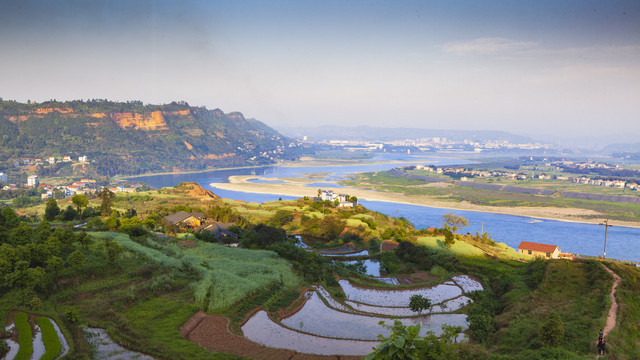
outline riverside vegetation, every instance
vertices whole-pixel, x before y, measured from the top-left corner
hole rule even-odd
[[[30,344],[26,328],[17,321],[26,312],[55,319],[69,341],[71,359],[91,358],[91,349],[82,333],[82,326],[102,326],[117,343],[159,358],[184,359],[233,359],[232,354],[213,353],[183,338],[178,330],[198,309],[231,319],[230,331],[239,332],[239,326],[257,306],[273,313],[300,305],[300,294],[314,283],[324,286],[336,299],[345,299],[336,278],[345,278],[363,286],[394,287],[366,276],[358,265],[345,265],[299,247],[286,234],[309,235],[309,244],[317,248],[347,247],[367,249],[389,275],[428,273],[438,280],[399,287],[421,286],[439,282],[456,274],[472,274],[483,280],[486,290],[470,294],[475,303],[460,310],[468,315],[468,342],[457,343],[450,337],[413,337],[415,330],[396,325],[391,335],[405,339],[391,342],[421,359],[590,359],[595,351],[595,334],[603,327],[608,309],[612,279],[603,266],[608,266],[622,277],[617,298],[620,305],[618,324],[608,338],[609,359],[634,359],[640,351],[637,324],[640,308],[635,296],[640,289],[640,270],[627,265],[589,260],[525,260],[502,244],[495,244],[487,234],[458,235],[445,246],[446,229],[417,230],[406,219],[389,217],[363,208],[343,209],[306,199],[256,204],[194,196],[194,184],[182,184],[177,187],[131,194],[118,194],[107,209],[100,198],[89,198],[85,227],[75,229],[59,215],[50,222],[19,215],[8,206],[0,211],[0,318],[5,319],[13,309],[20,344]],[[234,222],[243,250],[212,242],[206,234],[184,231],[163,222],[162,217],[180,210],[203,213],[217,221]],[[381,240],[395,240],[400,244],[394,251],[379,253]],[[23,209],[27,212],[44,214],[41,207]],[[56,206],[66,207],[68,200],[60,200]],[[0,356],[7,350],[0,339]]]
[[[519,207],[549,207],[585,209],[595,211],[594,215],[581,215],[585,219],[606,217],[612,219],[625,221],[640,222],[640,207],[636,204],[591,200],[566,198],[553,195],[540,195],[460,186],[445,182],[437,183],[431,185],[427,182],[406,177],[400,177],[386,171],[356,174],[352,179],[340,181],[343,185],[366,189],[411,195],[427,196],[442,201],[461,202],[463,201],[482,206]],[[411,172],[419,175],[438,176],[449,182],[453,182],[452,178],[426,171],[412,170]],[[540,185],[541,180],[531,180],[526,182],[517,182],[517,185],[549,189]],[[578,191],[601,192],[606,193],[609,189],[603,187],[585,186],[589,189]],[[501,180],[498,184],[516,185],[516,181]],[[573,186],[565,185],[557,190],[567,189],[576,190]],[[633,194],[637,193],[626,189],[625,195]]]

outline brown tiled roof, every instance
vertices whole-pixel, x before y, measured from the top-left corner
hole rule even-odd
[[[546,253],[550,253],[554,252],[557,247],[557,245],[553,245],[545,244],[530,242],[522,241],[518,247],[518,249],[525,250],[530,250],[542,252]]]
[[[381,244],[380,250],[383,252],[388,251],[392,251],[399,246],[399,243],[391,240],[384,240]]]

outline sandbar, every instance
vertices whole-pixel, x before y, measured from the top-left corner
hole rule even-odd
[[[487,212],[522,216],[543,219],[588,223],[600,223],[603,219],[584,219],[585,215],[591,217],[603,215],[594,210],[575,208],[545,207],[520,207],[486,206],[477,205],[467,202],[445,201],[437,198],[421,195],[409,195],[398,193],[369,190],[353,188],[332,187],[328,184],[321,189],[332,190],[337,193],[346,193],[353,196],[370,201],[379,201],[457,210]],[[317,188],[305,186],[309,180],[302,179],[295,181],[291,178],[264,178],[254,175],[237,175],[228,177],[228,183],[211,183],[210,185],[219,189],[252,193],[284,195],[284,196],[301,197],[307,196],[312,197],[317,195]],[[610,225],[640,228],[640,222],[630,222],[610,220]],[[263,183],[249,182],[253,179],[264,180],[282,180],[284,183]]]

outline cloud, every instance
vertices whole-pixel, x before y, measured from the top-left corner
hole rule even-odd
[[[493,37],[491,38],[478,38],[470,41],[454,42],[446,43],[443,47],[444,52],[455,54],[460,56],[477,55],[513,55],[531,52],[539,49],[539,44],[535,42],[518,41],[497,37]]]

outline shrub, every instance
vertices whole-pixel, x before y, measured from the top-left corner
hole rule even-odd
[[[544,324],[539,331],[539,335],[542,341],[546,344],[552,346],[558,345],[563,338],[565,334],[564,323],[557,314],[552,314],[549,318]]]

